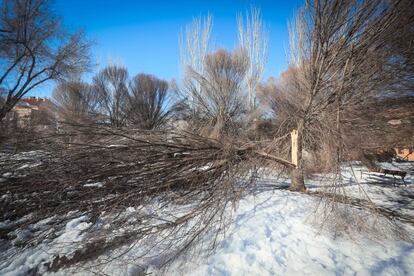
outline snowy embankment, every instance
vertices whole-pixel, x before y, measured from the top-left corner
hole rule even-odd
[[[321,219],[315,211],[318,202],[318,198],[307,194],[293,193],[276,187],[285,187],[287,183],[281,180],[265,179],[258,184],[258,190],[262,191],[254,195],[248,195],[240,201],[233,217],[233,222],[226,236],[211,255],[183,255],[165,271],[157,270],[156,262],[140,263],[148,273],[174,275],[354,275],[414,275],[414,246],[412,242],[402,240],[396,236],[388,235],[382,239],[372,238],[364,233],[355,234],[351,237],[347,235],[336,235],[332,232],[320,227]],[[76,267],[63,269],[55,273],[47,272],[44,264],[50,263],[56,255],[69,257],[76,248],[76,242],[85,240],[85,231],[90,225],[86,216],[69,222],[59,235],[54,240],[29,248],[19,248],[19,239],[24,239],[29,229],[20,232],[13,241],[0,240],[0,275],[26,275],[34,272],[46,274],[66,275],[70,274],[91,275],[95,273],[111,275],[134,275],[143,270],[136,265],[136,258],[141,251],[139,246],[133,246],[128,252],[106,264],[101,263],[99,267],[94,267],[95,262],[86,263]],[[354,166],[352,173],[349,167],[344,168],[344,178],[349,184],[344,187],[348,196],[360,197],[362,187],[376,204],[398,212],[414,219],[414,187],[413,164],[392,164],[410,172],[406,179],[407,186],[401,185],[394,187],[394,178],[368,173],[362,167]],[[316,177],[312,180],[308,180],[307,184],[311,191],[319,190],[325,182]],[[409,222],[399,222],[400,228],[414,234],[413,220]],[[366,223],[376,223],[382,226],[380,218],[374,217]],[[32,227],[42,230],[48,221],[45,221]],[[2,176],[4,180],[0,185],[7,185],[7,178],[11,176],[7,174]],[[6,226],[8,222],[0,222],[0,228]],[[91,188],[104,185],[95,183]],[[357,227],[350,223],[349,228]],[[401,184],[400,180],[396,180],[396,184]],[[206,235],[205,239],[213,238]]]

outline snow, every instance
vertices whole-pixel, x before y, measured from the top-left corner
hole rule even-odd
[[[324,232],[320,233],[318,228],[309,223],[315,206],[313,199],[300,194],[296,194],[286,191],[277,191],[272,195],[261,194],[257,198],[249,197],[242,201],[236,215],[232,233],[224,240],[214,254],[206,259],[202,257],[197,260],[183,260],[174,264],[167,273],[171,275],[339,275],[352,275],[356,274],[367,275],[410,275],[411,271],[414,266],[414,245],[410,243],[396,240],[389,240],[379,243],[362,237],[356,242],[343,237],[335,237],[331,234]]]
[[[96,182],[94,183],[89,183],[82,185],[85,187],[96,187],[100,188],[103,187],[104,184],[101,182]]]
[[[166,271],[159,271],[156,260],[142,264],[130,263],[142,250],[138,244],[121,258],[98,269],[99,274],[104,273],[108,275],[137,275],[140,271],[138,264],[147,267],[147,273],[173,275],[367,275],[414,275],[414,243],[392,235],[374,238],[364,233],[355,233],[352,238],[346,235],[337,235],[328,229],[320,227],[320,215],[317,211],[317,198],[307,194],[295,193],[282,189],[274,189],[275,183],[280,188],[286,187],[288,180],[266,178],[258,183],[261,193],[248,195],[240,201],[233,217],[234,219],[227,234],[212,254],[203,251],[198,255],[192,254],[180,256]],[[96,272],[88,269],[96,264],[92,261],[84,265],[88,270],[82,270],[78,267],[63,269],[55,273],[47,272],[44,265],[51,262],[55,256],[71,256],[78,247],[80,242],[87,239],[88,230],[94,226],[83,214],[69,221],[57,237],[31,248],[20,248],[16,246],[22,240],[30,238],[32,229],[26,229],[15,233],[15,238],[11,241],[0,240],[0,275],[27,275],[34,271],[40,274],[70,275],[92,275]],[[405,179],[408,186],[404,186],[397,176],[395,183],[392,176],[384,177],[380,174],[369,173],[357,163],[353,163],[352,167],[344,166],[342,175],[346,184],[343,188],[347,195],[356,198],[364,198],[363,189],[375,204],[414,218],[414,179],[412,163],[396,164],[381,164],[382,167],[411,171]],[[317,191],[329,184],[320,180],[324,177],[316,175],[306,182],[311,191]],[[126,217],[137,212],[152,212],[153,206],[127,207],[124,213]],[[414,234],[414,225],[402,221],[397,225],[409,233]],[[384,222],[379,217],[367,217],[367,223],[375,223],[381,228]],[[49,219],[36,224],[33,229],[46,229]],[[103,187],[104,183],[85,183],[83,187]],[[348,226],[351,230],[357,227],[351,220]],[[0,228],[7,227],[7,222],[0,222]],[[104,228],[111,221],[103,221]],[[203,238],[207,240],[213,238],[207,235]]]
[[[127,148],[128,146],[127,145],[117,144],[111,144],[113,145],[108,145],[107,148]]]
[[[412,184],[414,184],[414,163],[380,163],[380,167],[384,168],[409,172],[405,178],[406,186],[400,177],[386,176],[380,173],[369,173],[367,169],[358,163],[353,163],[352,170],[349,166],[342,169],[342,173],[345,181],[348,184],[343,188],[347,195],[356,198],[363,198],[366,193],[369,197],[369,199],[377,205],[404,214],[414,216],[414,201],[412,200],[414,196],[414,188]],[[362,187],[363,192],[360,191]]]
[[[84,239],[86,230],[93,224],[86,222],[88,218],[85,216],[81,216],[68,222],[62,234],[52,241],[42,243],[36,247],[30,247],[23,250],[17,246],[9,247],[8,250],[3,250],[0,254],[0,275],[9,276],[27,275],[36,271],[40,274],[46,274],[46,269],[45,264],[50,263],[55,256],[70,256],[79,246],[78,242]],[[14,246],[22,239],[26,239],[31,237],[31,233],[30,229],[26,229],[15,233],[17,237],[11,242]],[[43,220],[32,227],[37,228],[42,226],[46,226],[49,220]],[[6,247],[6,244],[1,244],[0,248]],[[12,256],[14,258],[5,258]]]
[[[69,221],[66,225],[65,231],[58,238],[54,240],[53,245],[56,245],[60,247],[59,250],[53,250],[60,255],[70,256],[78,247],[76,243],[83,240],[85,234],[85,230],[89,229],[93,224],[86,221],[88,220],[87,216],[82,216],[80,217]]]

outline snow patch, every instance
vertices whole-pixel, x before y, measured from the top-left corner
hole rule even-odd
[[[85,187],[96,187],[100,188],[104,186],[105,185],[101,182],[96,182],[94,183],[89,183],[82,185]]]

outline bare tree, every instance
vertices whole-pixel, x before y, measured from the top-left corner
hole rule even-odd
[[[184,88],[188,86],[191,87],[191,91],[185,91],[190,105],[194,105],[195,100],[192,92],[194,92],[194,87],[198,92],[200,89],[200,85],[191,78],[187,78],[188,74],[186,74],[187,70],[192,70],[202,75],[204,71],[205,58],[210,49],[210,40],[213,23],[213,18],[210,14],[203,18],[195,18],[191,24],[187,25],[184,33],[179,37],[180,52],[180,56],[184,78],[183,80],[184,84]]]
[[[385,69],[396,62],[392,52],[383,50],[383,46],[393,44],[393,38],[390,34],[398,33],[403,26],[396,24],[407,5],[406,1],[334,1],[317,0],[306,2],[305,6],[298,14],[295,24],[291,25],[295,31],[292,36],[293,55],[292,66],[297,70],[293,79],[295,92],[301,95],[301,105],[297,112],[299,117],[297,124],[299,145],[298,150],[299,160],[297,169],[292,170],[292,190],[304,190],[302,152],[302,147],[312,147],[323,137],[334,141],[337,159],[335,164],[340,165],[344,147],[343,119],[345,115],[350,113],[356,108],[362,106],[368,101],[385,93],[394,80],[394,74],[390,74]]]
[[[394,80],[391,85],[390,91],[394,92],[394,96],[403,95],[414,91],[414,53],[413,49],[414,41],[414,13],[412,7],[412,1],[404,0],[402,1],[398,1],[394,6],[394,13],[398,15],[398,19],[392,21],[386,31],[381,34],[382,38],[381,38],[384,42],[381,48],[381,50],[393,56],[384,68],[387,73],[392,75]]]
[[[113,127],[117,128],[125,126],[127,117],[126,110],[128,91],[127,83],[128,81],[128,73],[126,68],[118,66],[110,65],[98,73],[93,80],[93,85],[100,102],[100,111],[102,115],[106,116],[107,122]]]
[[[71,81],[65,81],[58,84],[53,92],[53,96],[54,112],[58,115],[58,120],[65,123],[88,124],[96,120],[98,114],[99,100],[95,91],[92,86],[87,83],[80,81],[73,80]]]
[[[23,96],[33,89],[50,80],[64,79],[69,75],[80,73],[89,67],[89,43],[85,41],[81,32],[71,34],[64,30],[60,20],[52,11],[50,7],[50,1],[44,0],[5,0],[1,2],[0,21],[0,87],[5,90],[7,94],[0,106],[0,122]]]
[[[252,112],[256,107],[256,89],[262,80],[267,60],[267,45],[268,41],[267,32],[263,23],[260,10],[252,7],[250,11],[246,12],[245,19],[240,15],[237,20],[238,24],[239,45],[247,52],[249,59],[249,64],[247,73],[245,79],[246,85],[248,92],[248,100],[249,108]]]
[[[129,85],[128,103],[127,105],[128,121],[134,125],[141,129],[148,130],[156,129],[165,125],[172,109],[170,108],[172,107],[168,101],[168,95],[167,95],[169,86],[167,82],[159,79],[154,76],[145,74],[137,74],[131,81]]]
[[[188,91],[193,95],[197,112],[193,110],[191,114],[194,114],[193,120],[199,119],[203,128],[211,131],[214,127],[213,136],[220,135],[221,131],[229,130],[239,122],[243,114],[246,110],[245,99],[244,81],[248,68],[248,57],[245,50],[241,49],[232,53],[222,50],[206,55],[203,74],[193,70],[187,70],[187,78],[196,85],[187,86]]]

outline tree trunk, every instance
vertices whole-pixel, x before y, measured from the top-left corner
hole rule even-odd
[[[7,98],[5,102],[0,106],[0,123],[5,119],[6,115],[10,112],[20,99],[21,98],[14,98],[12,97],[11,99]]]
[[[6,116],[8,112],[9,111],[5,110],[5,108],[0,108],[0,124]]]
[[[303,136],[304,122],[302,119],[298,124],[298,128],[296,133],[292,133],[292,158],[297,159],[291,161],[297,165],[297,166],[291,170],[291,181],[290,190],[295,191],[300,191],[302,192],[306,190],[304,181],[303,160],[302,154],[303,140]]]

